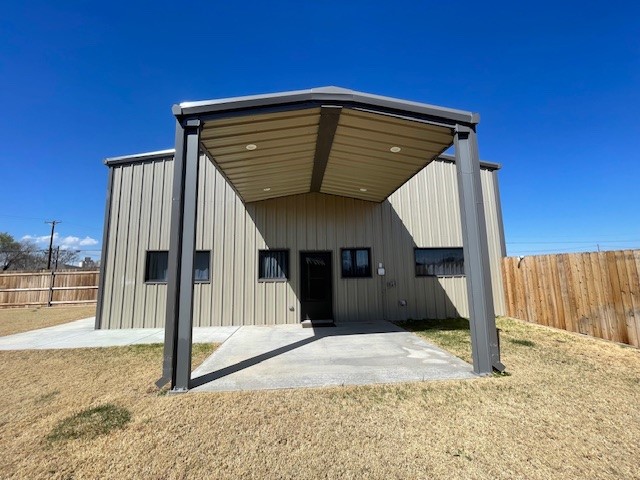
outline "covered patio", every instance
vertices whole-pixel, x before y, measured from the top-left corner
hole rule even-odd
[[[470,365],[464,361],[390,322],[383,321],[338,323],[335,328],[302,329],[299,325],[247,326],[241,327],[192,373],[191,391],[222,391],[265,390],[291,388],[335,387],[340,386],[476,378]]]
[[[191,369],[192,325],[194,293],[193,269],[195,253],[199,157],[203,154],[212,162],[244,203],[313,192],[381,203],[447,149],[454,145],[461,215],[465,270],[469,306],[474,373],[487,374],[505,367],[501,364],[491,287],[486,225],[482,194],[476,132],[479,117],[474,113],[362,93],[335,87],[308,90],[184,103],[173,107],[176,123],[174,170],[172,197],[163,375],[158,384],[170,382],[173,392],[187,391],[192,386]]]

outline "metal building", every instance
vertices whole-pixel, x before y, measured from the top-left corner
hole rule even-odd
[[[166,327],[164,376],[177,388],[188,388],[192,326],[297,323],[305,321],[357,321],[383,319],[470,317],[475,370],[482,374],[501,367],[493,314],[504,312],[499,261],[505,253],[497,178],[498,165],[479,161],[476,140],[477,114],[329,87],[304,91],[188,103],[175,106],[177,149],[108,159],[109,181],[96,328]],[[455,156],[442,154],[455,143]]]

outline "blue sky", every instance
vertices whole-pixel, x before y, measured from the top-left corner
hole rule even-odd
[[[60,219],[58,243],[94,254],[100,248],[107,170],[101,161],[106,157],[173,147],[174,124],[170,105],[183,101],[335,85],[373,93],[480,112],[479,143],[481,158],[503,164],[500,181],[508,254],[587,250],[640,246],[640,154],[640,4],[636,2],[404,2],[342,1],[294,2],[9,2],[0,18],[0,139],[0,229],[16,236],[47,237],[49,219]]]

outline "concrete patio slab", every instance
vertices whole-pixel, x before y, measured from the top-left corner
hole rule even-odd
[[[304,329],[297,325],[265,326],[249,326],[241,327],[192,373],[192,391],[219,391],[252,390],[373,384],[433,380],[476,378],[471,366],[455,356],[388,322],[369,322],[340,324],[335,327]]]
[[[88,318],[64,324],[2,337],[0,337],[0,350],[51,349],[62,349],[119,346],[141,344],[164,343],[164,328],[147,328],[112,330],[94,330],[95,317]],[[239,327],[194,327],[193,332],[193,343],[222,343],[234,333]]]

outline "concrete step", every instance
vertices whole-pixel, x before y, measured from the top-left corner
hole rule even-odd
[[[301,322],[303,328],[307,328],[328,327],[335,327],[335,323],[333,319],[324,319],[322,320],[305,320]]]

